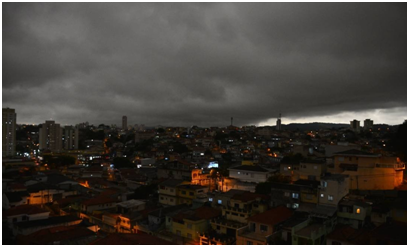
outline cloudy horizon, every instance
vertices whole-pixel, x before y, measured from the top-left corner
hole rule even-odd
[[[64,125],[72,125],[87,121],[93,124],[121,124],[122,115],[127,115],[129,124],[144,124],[148,126],[225,126],[230,124],[230,117],[234,118],[234,125],[274,125],[280,112],[283,116],[283,123],[300,122],[320,122],[347,123],[354,119],[373,119],[374,123],[401,124],[407,117],[407,19],[406,3],[3,3],[3,53],[2,106],[16,109],[18,122],[39,124],[51,119]]]

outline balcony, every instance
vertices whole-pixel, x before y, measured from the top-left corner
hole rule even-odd
[[[223,227],[236,229],[241,228],[248,225],[245,223],[243,223],[235,221],[225,219],[221,218],[216,218],[218,219],[213,219],[210,221],[212,225],[213,224],[223,226]]]
[[[234,211],[232,212],[242,213],[249,214],[250,212],[249,210],[237,208],[236,207],[224,206],[223,205],[223,209],[225,210]]]

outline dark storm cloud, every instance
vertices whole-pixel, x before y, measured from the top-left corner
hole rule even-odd
[[[3,3],[3,106],[16,108],[19,122],[39,123],[51,118],[63,124],[74,124],[83,121],[94,123],[120,123],[121,115],[127,115],[130,124],[169,125],[227,125],[233,115],[237,125],[262,122],[277,116],[280,111],[288,118],[304,118],[348,112],[358,112],[376,109],[406,109],[406,3],[391,4],[375,3],[236,3],[123,3]]]

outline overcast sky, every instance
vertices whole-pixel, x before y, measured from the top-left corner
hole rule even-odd
[[[283,123],[320,121],[349,123],[354,118],[362,121],[366,118],[374,119],[375,123],[400,124],[406,119],[407,111],[407,19],[406,3],[197,3],[3,3],[3,55],[2,106],[16,109],[18,123],[40,123],[50,119],[62,124],[74,124],[87,121],[93,124],[121,124],[122,115],[128,116],[128,124],[176,126],[225,126],[230,124],[230,117],[234,117],[234,124],[240,126],[249,124],[274,125],[279,112],[283,114]]]

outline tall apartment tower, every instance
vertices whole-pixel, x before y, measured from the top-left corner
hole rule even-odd
[[[65,126],[63,130],[63,138],[62,136],[63,144],[63,148],[66,150],[77,150],[78,148],[79,130],[76,128],[72,126]]]
[[[358,132],[360,131],[360,121],[358,121],[354,119],[353,121],[350,121],[350,127],[353,131]]]
[[[2,113],[2,157],[15,155],[16,151],[16,116],[15,109],[6,108],[2,108]]]
[[[373,128],[373,120],[367,119],[365,119],[364,122],[364,130],[368,130]]]
[[[122,128],[123,130],[127,130],[127,116],[123,116],[122,119]]]
[[[276,122],[276,130],[278,130],[278,131],[282,130],[281,121],[281,114],[280,112],[279,117]]]
[[[55,121],[46,121],[42,126],[40,129],[39,134],[39,144],[40,149],[45,149],[49,150],[53,152],[58,152],[62,150],[62,129],[59,124],[55,123]]]

